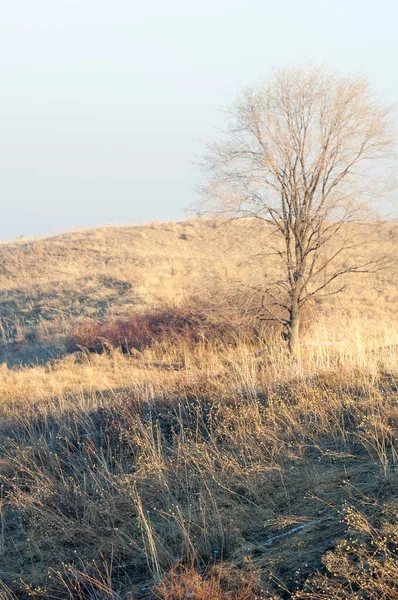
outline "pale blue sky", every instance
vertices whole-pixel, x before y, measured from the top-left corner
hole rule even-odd
[[[195,199],[194,188],[201,174],[191,161],[201,150],[201,139],[211,136],[214,127],[222,125],[221,107],[230,104],[243,87],[259,82],[274,67],[305,62],[322,63],[345,72],[361,72],[371,80],[383,101],[398,102],[398,7],[394,0],[238,0],[4,0],[0,1],[0,187],[1,201],[0,240],[108,223],[122,223],[184,218],[183,208]]]

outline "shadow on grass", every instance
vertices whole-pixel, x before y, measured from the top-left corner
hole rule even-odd
[[[65,347],[67,336],[79,317],[100,320],[110,311],[116,314],[131,310],[131,307],[143,302],[134,291],[131,283],[116,278],[99,275],[80,278],[71,285],[68,281],[56,280],[40,285],[34,285],[0,291],[0,362],[6,363],[8,367],[44,364],[49,360],[63,357],[67,352]]]

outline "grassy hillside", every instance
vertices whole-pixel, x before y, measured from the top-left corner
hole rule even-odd
[[[238,282],[249,284],[266,282],[278,268],[267,234],[259,224],[243,222],[210,223],[190,220],[185,222],[164,224],[155,223],[145,226],[111,227],[72,232],[50,238],[25,240],[0,245],[0,360],[12,365],[22,362],[43,362],[64,353],[66,340],[76,323],[88,320],[96,322],[102,319],[124,318],[163,304],[183,304],[192,294],[203,295],[216,285]],[[340,328],[355,321],[379,323],[394,320],[398,296],[397,269],[393,267],[375,274],[346,276],[346,292],[317,303],[313,321],[336,323],[336,312]],[[392,257],[397,256],[398,230],[397,224],[385,224],[365,250],[365,259],[381,250]]]
[[[74,232],[54,237],[29,241],[24,240],[0,246],[0,277],[3,354],[5,360],[45,359],[62,353],[65,338],[78,319],[98,319],[128,315],[165,302],[179,303],[190,293],[212,278],[234,278],[243,261],[256,252],[256,242],[241,229],[228,226],[221,228],[192,221],[184,223],[159,224],[155,223],[147,226],[113,227]],[[236,240],[236,228],[240,238]]]
[[[273,275],[278,267],[259,226],[249,222],[209,223],[194,220],[181,223],[101,228],[34,240],[21,240],[0,246],[0,293],[2,330],[0,380],[0,599],[51,598],[85,600],[161,599],[166,600],[250,600],[255,598],[368,599],[398,599],[398,470],[398,335],[397,320],[398,283],[395,265],[377,273],[347,277],[347,291],[312,305],[306,317],[300,360],[292,362],[278,333],[270,330],[266,343],[238,336],[232,344],[214,336],[197,340],[178,335],[124,354],[118,346],[101,353],[71,352],[70,339],[79,324],[124,321],[168,307],[188,310],[198,299],[211,298],[220,318],[232,319],[230,291],[244,283],[248,299],[250,285]],[[398,225],[385,223],[369,246],[357,250],[367,258],[380,249],[394,257],[398,248]]]

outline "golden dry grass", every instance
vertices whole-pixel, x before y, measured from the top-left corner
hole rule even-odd
[[[220,341],[192,344],[183,339],[124,355],[118,348],[102,354],[65,354],[65,340],[79,318],[97,318],[109,314],[125,315],[169,301],[179,303],[221,276],[252,282],[264,269],[263,261],[246,261],[257,252],[259,241],[245,223],[207,224],[196,222],[103,229],[70,233],[59,237],[4,245],[1,249],[3,318],[20,324],[4,333],[3,365],[0,371],[1,404],[0,453],[0,599],[42,598],[120,600],[147,598],[209,600],[274,598],[397,599],[397,528],[398,334],[396,323],[397,282],[393,270],[351,279],[347,292],[314,307],[313,317],[303,336],[300,359],[292,362],[275,331],[261,347],[241,339],[231,346]],[[377,243],[396,252],[396,225],[385,225]],[[47,346],[59,349],[60,359],[47,361]],[[26,366],[11,366],[23,358]],[[33,364],[38,356],[43,364]]]
[[[3,343],[3,361],[29,363],[32,357],[38,361],[62,355],[66,338],[79,320],[123,317],[166,303],[177,305],[183,303],[194,293],[200,294],[216,285],[231,285],[238,281],[247,284],[269,281],[278,270],[276,259],[270,251],[267,233],[260,224],[243,221],[229,222],[213,222],[189,220],[185,222],[139,226],[111,227],[73,232],[50,238],[17,241],[0,245],[0,302],[1,314],[0,333]],[[395,319],[395,310],[398,299],[397,269],[392,266],[389,270],[375,274],[351,275],[346,277],[347,288],[344,294],[319,301],[314,308],[317,321],[320,317],[329,329],[335,329],[336,313],[342,330],[347,322],[367,320],[377,323]],[[367,260],[380,251],[396,259],[398,244],[398,225],[386,222],[374,236],[369,226],[372,241],[364,249],[359,248],[358,253]]]

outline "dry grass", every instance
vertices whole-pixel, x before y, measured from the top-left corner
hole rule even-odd
[[[275,254],[266,250],[270,243],[261,225],[242,221],[221,223],[192,220],[187,222],[141,226],[112,227],[73,232],[50,238],[17,241],[0,245],[0,313],[1,360],[11,365],[22,363],[43,362],[63,355],[68,338],[78,323],[121,320],[163,305],[177,307],[183,305],[194,295],[214,303],[219,291],[230,310],[234,287],[238,281],[246,285],[267,281],[278,269]],[[376,323],[394,319],[398,299],[396,267],[373,275],[348,275],[346,293],[320,301],[313,308],[316,317],[321,319],[335,331],[335,314],[349,321],[366,319]],[[366,259],[380,250],[394,258],[397,254],[398,226],[385,223],[375,236],[370,229],[371,244],[358,252]]]
[[[24,598],[98,600],[157,599],[164,600],[247,600],[257,598],[397,599],[397,525],[398,337],[394,309],[396,284],[392,273],[379,273],[372,288],[366,279],[355,289],[318,307],[304,335],[300,358],[292,364],[276,331],[267,332],[266,343],[236,337],[233,344],[222,340],[161,339],[139,350],[112,348],[100,354],[78,353],[33,366],[1,367],[0,490],[0,599]],[[177,307],[208,274],[209,256],[213,253],[215,269],[229,268],[231,275],[253,279],[260,266],[241,265],[246,247],[235,248],[224,257],[238,226],[229,224],[224,239],[218,228],[191,223],[77,232],[58,238],[4,246],[3,300],[8,319],[24,323],[5,340],[3,351],[11,366],[24,349],[27,364],[55,337],[62,351],[77,318],[122,318],[132,310],[129,304],[134,289],[142,300],[134,308],[140,315],[170,299]],[[130,283],[131,287],[95,287],[103,276]],[[78,305],[75,296],[87,271],[93,279]],[[51,319],[43,307],[55,307],[66,316]],[[255,251],[255,242],[247,241],[247,251]],[[170,260],[176,271],[166,271]],[[35,276],[27,277],[33,264]]]

